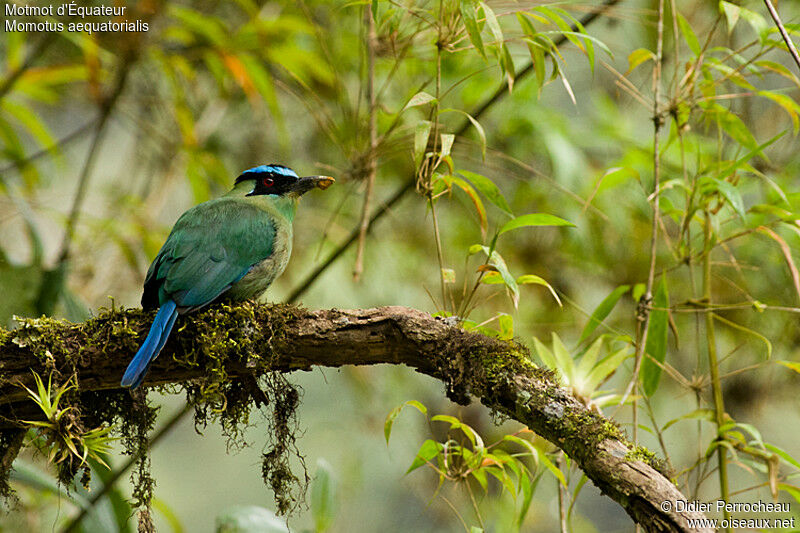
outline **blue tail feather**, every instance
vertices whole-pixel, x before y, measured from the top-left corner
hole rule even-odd
[[[166,342],[173,327],[178,314],[176,303],[170,300],[161,306],[156,316],[146,339],[130,363],[121,381],[121,386],[135,389],[140,385],[146,375],[150,365],[160,352]]]

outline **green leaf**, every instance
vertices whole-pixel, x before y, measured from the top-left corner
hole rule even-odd
[[[800,129],[800,119],[797,117],[800,112],[800,105],[793,99],[789,96],[771,91],[758,91],[758,94],[763,97],[768,98],[780,106],[789,114],[793,127],[793,134],[796,135]]]
[[[757,141],[742,120],[736,115],[729,110],[718,104],[713,107],[720,128],[730,137],[749,150],[758,150],[759,146]]]
[[[504,38],[503,33],[496,16],[493,10],[484,2],[480,2],[480,5],[483,9],[486,21],[486,24],[489,28],[494,38],[495,45],[502,45]]]
[[[584,386],[587,391],[594,391],[604,382],[621,366],[624,361],[633,355],[628,348],[622,348],[604,358],[594,367],[585,380]]]
[[[632,297],[635,302],[639,302],[641,298],[645,293],[646,289],[646,285],[643,283],[637,283],[633,288],[632,293]]]
[[[460,3],[460,11],[468,34],[471,42],[485,62],[487,59],[481,35],[480,29],[477,22],[476,13],[479,4],[474,0],[462,0]]]
[[[424,105],[430,103],[437,101],[435,97],[426,92],[422,91],[414,95],[408,102],[403,109]]]
[[[427,146],[429,136],[432,125],[430,121],[419,121],[415,127],[414,144],[414,159],[416,168],[418,168],[422,162]]]
[[[762,15],[749,9],[740,6],[739,10],[741,18],[748,22],[748,23],[759,37],[763,43],[765,40],[766,35],[770,28],[770,26]]]
[[[628,57],[628,61],[629,67],[626,73],[627,74],[631,73],[637,67],[645,62],[650,60],[655,61],[656,57],[652,51],[643,48],[639,48],[630,53]]]
[[[765,60],[754,61],[754,65],[774,72],[788,79],[796,86],[800,89],[800,78],[799,78],[785,66],[777,62]]]
[[[473,117],[468,113],[462,110],[453,108],[440,109],[439,114],[442,114],[448,112],[455,112],[464,115],[470,122],[474,127],[478,133],[481,144],[482,158],[485,159],[487,146],[486,135],[484,130],[480,123]]]
[[[565,489],[568,485],[562,471],[553,464],[548,457],[544,454],[540,454],[540,458],[541,462],[556,478],[561,484]]]
[[[776,361],[780,364],[798,373],[800,373],[800,363],[796,362],[789,361],[785,361],[781,360],[782,361]]]
[[[538,86],[540,90],[544,82],[545,73],[544,66],[544,51],[537,37],[538,34],[529,17],[532,15],[518,11],[516,15],[521,28],[526,38],[524,39],[528,48],[534,68]]]
[[[468,182],[461,178],[456,176],[445,176],[443,179],[450,185],[454,184],[464,191],[470,198],[476,210],[479,220],[482,235],[485,239],[488,229],[488,220],[483,203],[475,190]]]
[[[558,369],[571,385],[575,383],[576,373],[575,363],[571,354],[565,346],[558,335],[554,331],[552,334],[552,339],[553,353],[556,359]]]
[[[784,491],[788,493],[800,504],[800,488],[788,484],[782,483],[778,483],[778,489]]]
[[[556,216],[543,213],[533,213],[520,216],[515,218],[503,225],[499,232],[501,234],[521,227],[540,226],[575,226],[574,224]]]
[[[423,443],[418,451],[414,460],[406,472],[407,474],[419,468],[438,455],[443,446],[439,443],[430,439],[426,439]]]
[[[335,499],[336,488],[332,475],[332,469],[329,463],[323,458],[317,459],[317,470],[311,488],[311,513],[315,526],[315,533],[321,533],[328,529],[331,525],[335,516],[335,508],[336,504]]]
[[[799,461],[782,449],[774,445],[765,442],[765,448],[766,448],[776,454],[788,464],[799,470],[800,470],[800,461]]]
[[[512,211],[502,193],[494,182],[482,175],[468,171],[462,170],[457,172],[468,179],[475,187],[481,193],[493,204],[508,214],[513,217]]]
[[[668,313],[669,301],[665,275],[663,273],[653,300],[653,309],[650,314],[647,339],[645,347],[645,351],[650,357],[645,356],[641,366],[641,376],[644,395],[649,397],[657,390],[662,370],[660,366],[650,359],[651,357],[662,364],[665,359],[668,334]]]
[[[580,358],[577,368],[577,375],[582,376],[587,376],[595,365],[601,348],[603,344],[603,337],[601,336],[593,343],[586,350]]]
[[[591,335],[593,331],[597,328],[610,313],[616,305],[621,297],[630,290],[630,285],[622,285],[613,290],[595,309],[580,336],[579,343],[582,342]]]
[[[695,56],[699,56],[701,52],[701,48],[697,37],[686,19],[678,12],[677,16],[680,29],[688,46]]]
[[[500,65],[505,75],[510,93],[512,91],[516,72],[512,57],[508,48],[504,43],[501,47],[500,58]]]
[[[442,144],[440,152],[443,158],[449,156],[451,152],[452,146],[454,142],[455,137],[453,134],[449,134],[441,133],[441,142]]]
[[[529,284],[534,284],[541,285],[547,288],[560,307],[564,307],[558,295],[552,286],[545,280],[539,276],[531,274],[526,274],[517,278],[516,282],[518,285]]]
[[[735,27],[740,15],[740,10],[739,6],[723,0],[719,1],[719,8],[721,12],[725,15],[728,29],[728,34],[730,35]]]
[[[513,339],[514,333],[513,317],[510,315],[505,313],[501,313],[498,318],[498,322],[500,327],[500,338],[504,340],[509,340]]]
[[[421,403],[415,400],[410,400],[392,409],[387,416],[384,425],[384,435],[388,446],[388,444],[394,422],[405,406],[409,406],[414,407],[423,414],[427,416],[427,408]]]
[[[558,365],[554,355],[552,351],[537,338],[535,336],[533,339],[534,343],[534,347],[537,354],[541,362],[551,370],[558,370]]]
[[[712,177],[708,177],[707,180],[713,184],[713,188],[723,196],[738,215],[744,220],[745,212],[743,201],[737,188],[729,182]]]

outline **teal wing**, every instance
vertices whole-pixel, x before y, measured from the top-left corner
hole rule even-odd
[[[276,231],[273,222],[267,213],[244,202],[226,198],[222,198],[201,204],[189,210],[178,220],[164,245],[151,265],[146,278],[142,302],[143,308],[156,308],[171,300],[181,309],[190,310],[208,305],[224,293],[256,264],[272,255]]]

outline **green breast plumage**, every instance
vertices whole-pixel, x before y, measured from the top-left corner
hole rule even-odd
[[[229,297],[234,300],[244,300],[260,296],[285,269],[290,258],[292,247],[292,234],[291,225],[285,225],[275,230],[272,253],[266,258],[255,264],[244,277],[233,285],[229,292]]]

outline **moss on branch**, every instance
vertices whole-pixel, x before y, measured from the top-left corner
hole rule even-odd
[[[153,364],[144,385],[176,393],[183,391],[195,409],[195,422],[200,428],[217,421],[233,443],[239,442],[253,408],[268,406],[270,450],[262,457],[265,482],[273,489],[279,511],[288,512],[301,500],[307,477],[294,474],[288,467],[288,456],[297,453],[295,412],[300,393],[285,379],[283,373],[313,367],[388,363],[404,364],[444,382],[447,397],[463,405],[475,397],[500,416],[516,419],[563,449],[604,492],[621,504],[638,523],[667,531],[684,531],[689,513],[662,512],[658,506],[661,501],[682,498],[652,453],[631,444],[615,424],[592,410],[559,385],[555,374],[532,364],[527,346],[464,331],[454,322],[401,306],[359,310],[306,310],[295,306],[246,303],[234,306],[221,303],[197,314],[181,317],[161,355]],[[20,327],[12,331],[0,330],[0,427],[13,432],[26,428],[22,420],[36,420],[37,410],[19,385],[32,383],[31,371],[53,376],[56,384],[75,378],[79,388],[67,400],[86,430],[123,421],[144,420],[141,407],[135,408],[129,391],[118,388],[121,374],[147,333],[154,314],[138,310],[110,309],[83,323],[73,324],[48,318],[19,320]],[[142,445],[140,433],[130,432]]]

